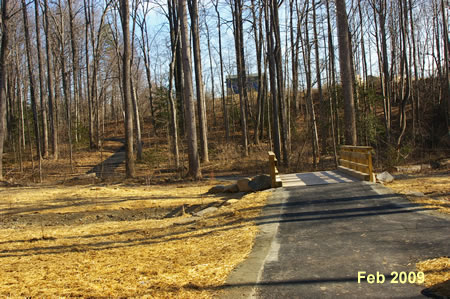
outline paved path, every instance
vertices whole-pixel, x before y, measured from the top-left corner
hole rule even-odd
[[[336,298],[420,298],[423,287],[412,284],[392,284],[391,272],[414,271],[416,261],[424,259],[450,255],[450,217],[414,204],[381,185],[361,182],[309,186],[277,189],[273,194],[261,217],[257,218],[261,231],[256,240],[253,250],[248,259],[229,276],[223,297],[228,298]],[[385,282],[380,284],[358,283],[358,271],[376,274],[378,272],[385,275]]]
[[[102,178],[120,176],[120,174],[116,172],[117,168],[125,163],[126,156],[125,147],[125,139],[121,138],[109,138],[108,141],[116,141],[124,144],[116,150],[115,153],[105,160],[101,162],[86,173],[95,173],[97,177]]]
[[[328,184],[342,183],[347,182],[355,182],[359,181],[359,180],[338,171],[321,171],[319,172],[303,173],[285,174],[281,174],[280,177],[283,183],[283,187],[308,186]]]

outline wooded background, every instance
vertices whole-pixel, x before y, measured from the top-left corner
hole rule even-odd
[[[135,177],[134,161],[142,159],[143,149],[149,145],[142,142],[143,136],[167,136],[174,169],[181,166],[180,144],[187,144],[188,175],[195,179],[202,178],[201,165],[210,162],[208,140],[212,132],[220,134],[220,142],[233,144],[247,157],[252,144],[266,143],[286,168],[301,148],[308,146],[314,169],[327,156],[335,157],[339,144],[373,145],[386,160],[390,155],[420,157],[430,150],[449,150],[449,60],[448,3],[444,0],[364,0],[360,1],[330,0],[220,0],[115,1],[111,0],[23,0],[19,1],[1,0],[0,95],[0,179],[2,179],[4,154],[12,153],[7,165],[21,164],[26,158],[41,165],[42,160],[68,156],[72,166],[74,152],[85,146],[94,151],[100,150],[105,139],[105,130],[115,127],[117,135],[126,138],[126,177]],[[227,78],[237,83],[238,93],[227,90],[225,82]]]

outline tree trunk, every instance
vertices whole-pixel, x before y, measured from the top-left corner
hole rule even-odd
[[[179,156],[178,135],[177,120],[177,115],[176,117],[177,112],[175,100],[174,100],[172,91],[173,89],[173,79],[175,62],[176,54],[176,47],[173,43],[172,50],[172,57],[169,68],[169,79],[168,98],[170,114],[170,124],[172,140],[172,153],[174,157],[175,163],[175,169],[179,169],[180,165]]]
[[[69,147],[70,167],[73,172],[73,161],[72,138],[72,124],[71,109],[71,105],[72,99],[71,101],[70,84],[70,78],[68,72],[66,72],[66,60],[64,48],[65,42],[65,32],[64,15],[62,12],[62,8],[60,0],[59,3],[60,22],[59,33],[60,53],[61,75],[63,86],[64,98],[66,109],[66,115],[68,138],[69,143]]]
[[[443,103],[447,105],[444,107],[444,111],[447,110],[446,117],[447,133],[450,134],[450,98],[449,100],[450,94],[450,79],[449,75],[450,69],[449,55],[450,47],[450,43],[448,29],[448,19],[447,13],[448,9],[447,4],[448,6],[448,1],[441,0],[441,10],[443,22],[444,55],[445,61],[445,69],[443,78],[442,82],[443,98],[446,99]]]
[[[401,41],[401,59],[400,68],[401,75],[400,77],[402,89],[401,96],[402,96],[400,108],[400,134],[397,140],[397,148],[399,151],[401,144],[402,140],[406,131],[407,122],[406,117],[406,106],[409,100],[410,96],[409,66],[407,56],[407,41],[408,37],[407,30],[408,15],[407,10],[406,0],[399,0],[400,16],[399,22],[400,26]]]
[[[306,87],[306,110],[309,117],[309,124],[308,126],[311,133],[311,144],[313,159],[313,166],[315,170],[317,168],[317,164],[320,160],[320,155],[318,137],[316,116],[315,115],[315,110],[312,93],[312,85],[311,54],[311,47],[309,39],[308,21],[309,1],[306,5],[305,26],[305,38],[301,40],[302,47],[303,51],[303,59],[305,67]]]
[[[287,167],[289,164],[289,152],[288,123],[287,108],[284,87],[284,81],[282,67],[282,62],[283,64],[281,53],[282,48],[281,41],[280,28],[278,12],[278,4],[277,0],[272,0],[271,10],[273,15],[271,24],[273,27],[273,31],[275,39],[275,48],[274,46],[276,68],[277,84],[277,88],[278,102],[280,103],[281,117],[281,145],[283,152],[283,164]]]
[[[208,146],[207,133],[207,124],[206,111],[204,89],[203,77],[202,70],[202,64],[200,48],[200,43],[198,23],[198,5],[197,0],[189,0],[188,5],[190,14],[191,24],[191,30],[193,42],[194,64],[195,75],[196,85],[197,105],[197,109],[199,121],[200,145],[201,149],[200,151],[201,155],[201,159],[203,163],[209,162]]]
[[[50,43],[51,35],[49,31],[49,19],[48,4],[48,0],[44,0],[44,4],[45,26],[44,28],[45,32],[46,50],[47,68],[47,88],[49,108],[49,117],[52,135],[51,141],[52,143],[52,149],[53,159],[56,160],[58,159],[58,124],[56,120],[56,107],[54,93],[54,79],[53,74],[54,74],[52,57],[51,56],[51,45]]]
[[[178,4],[178,16],[181,26],[182,55],[183,63],[184,85],[184,98],[186,110],[186,126],[188,138],[188,146],[189,168],[188,175],[197,180],[201,178],[200,164],[197,145],[197,136],[196,129],[195,112],[193,100],[192,75],[191,64],[189,35],[187,19],[186,4],[186,0],[181,0]]]
[[[150,60],[150,56],[148,52],[150,51],[150,46],[148,34],[147,23],[146,21],[147,15],[150,11],[148,4],[150,2],[146,2],[145,1],[146,5],[144,9],[144,14],[143,19],[139,26],[141,30],[141,41],[142,39],[141,47],[143,55],[144,63],[148,87],[148,91],[150,108],[151,121],[152,125],[151,135],[156,135],[156,125],[155,112],[154,108],[152,87],[151,76]],[[171,10],[168,10],[169,15],[171,12]]]
[[[78,51],[78,47],[75,35],[74,22],[74,17],[72,7],[72,0],[68,0],[69,12],[70,36],[71,41],[72,63],[72,73],[73,91],[75,107],[75,133],[74,135],[76,140],[78,140],[78,118],[77,120],[78,114],[78,105],[80,97],[79,96],[80,89],[79,84],[79,70]]]
[[[330,116],[332,128],[333,144],[334,156],[336,167],[338,161],[336,143],[340,142],[339,141],[339,133],[338,112],[337,99],[336,76],[335,59],[333,38],[332,34],[331,19],[329,5],[330,0],[326,0],[327,19],[328,43],[329,63],[331,84],[329,93],[330,99]]]
[[[351,43],[349,39],[349,31],[345,0],[336,0],[336,11],[339,48],[339,59],[341,75],[341,79],[343,88],[344,104],[345,137],[346,144],[355,145],[357,144],[356,124],[353,94],[353,89],[351,71],[351,57],[350,53],[351,49]]]
[[[142,141],[141,134],[140,117],[138,101],[135,83],[133,77],[131,76],[130,75],[131,79],[131,83],[130,81],[132,94],[133,109],[134,117],[133,116],[136,133],[136,137],[137,157],[136,155],[137,160],[141,160],[142,158]]]
[[[380,0],[380,7],[377,8],[377,12],[379,17],[380,35],[381,41],[381,59],[382,63],[383,83],[383,88],[384,104],[383,109],[384,111],[385,121],[386,137],[389,143],[390,138],[391,124],[391,110],[390,106],[391,104],[392,94],[390,84],[390,79],[388,58],[387,51],[387,41],[385,25],[386,21],[386,0]]]
[[[244,151],[244,156],[248,156],[248,142],[247,119],[247,110],[246,106],[248,102],[246,79],[245,60],[243,40],[242,4],[241,0],[234,0],[234,6],[232,14],[233,18],[233,23],[235,43],[236,58],[237,74],[239,94],[240,105],[240,109],[242,136],[242,144]]]
[[[35,8],[35,17],[36,39],[36,43],[38,63],[39,75],[39,80],[40,102],[41,114],[42,136],[42,153],[44,158],[48,158],[48,136],[47,117],[44,87],[44,78],[43,61],[41,49],[40,27],[39,8],[39,0],[34,0]]]
[[[130,49],[130,28],[129,23],[130,15],[129,0],[120,0],[119,4],[120,6],[120,12],[122,27],[124,45],[123,52],[123,56],[122,79],[125,113],[124,130],[125,128],[126,167],[126,177],[131,178],[135,176],[135,167],[133,151],[133,119],[132,115],[133,111],[132,99],[130,81],[131,83],[130,73],[131,69],[130,67],[131,53],[132,49]]]
[[[86,88],[87,92],[86,94],[88,101],[88,108],[89,118],[88,116],[89,124],[89,141],[90,149],[95,149],[96,147],[94,132],[94,105],[93,100],[91,95],[91,91],[92,87],[90,81],[90,65],[89,42],[89,34],[90,28],[89,28],[91,21],[90,4],[90,0],[84,0],[85,24],[85,49],[86,71]]]
[[[223,60],[222,49],[221,26],[221,19],[218,7],[218,0],[214,3],[214,5],[217,15],[217,26],[218,30],[219,50],[220,71],[221,85],[222,106],[223,114],[223,118],[225,130],[226,138],[226,142],[228,142],[230,137],[229,121],[227,105],[226,104],[226,98],[224,84],[224,77]]]
[[[10,18],[8,14],[8,4],[9,4],[8,0],[3,0],[1,4],[1,31],[2,33],[1,38],[0,61],[0,180],[4,179],[3,178],[3,159],[4,141],[7,133],[6,120],[7,101],[6,96],[6,79],[7,59],[9,55],[9,22]]]
[[[210,37],[209,28],[207,22],[205,22],[206,34],[208,50],[209,62],[210,66],[211,84],[211,92],[212,106],[213,118],[214,126],[218,125],[217,124],[216,112],[215,97],[215,85],[213,67],[212,61],[212,57],[210,41]],[[205,111],[207,110],[206,108]]]
[[[279,123],[279,113],[277,91],[277,84],[275,54],[274,47],[273,28],[271,25],[272,20],[271,19],[270,8],[268,3],[264,2],[265,18],[266,33],[267,47],[269,69],[270,83],[270,91],[272,102],[272,107],[273,135],[272,133],[273,141],[273,146],[274,152],[276,156],[279,161],[281,160],[281,145]]]
[[[264,87],[263,86],[262,57],[262,44],[263,40],[262,31],[262,27],[261,20],[262,12],[260,9],[258,19],[256,13],[256,6],[253,0],[252,1],[251,10],[252,14],[253,22],[252,26],[254,34],[255,45],[256,53],[257,66],[258,78],[257,105],[257,113],[255,122],[254,139],[254,144],[259,144],[259,129],[261,125],[261,119],[264,112],[262,104],[263,100]]]
[[[321,142],[322,140],[321,149],[324,155],[326,151],[327,140],[328,136],[327,131],[327,113],[326,109],[327,109],[323,95],[322,91],[321,74],[320,66],[319,45],[317,29],[316,5],[317,5],[316,1],[313,1],[313,25],[314,41],[315,55],[316,73],[316,77],[318,92],[320,108],[320,118]]]
[[[39,130],[39,124],[37,103],[37,99],[35,79],[33,73],[33,63],[32,59],[30,39],[28,19],[27,9],[26,5],[25,0],[22,0],[22,10],[23,14],[24,28],[26,47],[26,53],[28,65],[28,72],[30,84],[30,95],[33,114],[34,127],[36,142],[36,148],[38,157],[39,167],[39,178],[42,182],[41,163],[41,158],[42,158],[40,137]]]
[[[174,157],[175,163],[175,168],[180,169],[179,147],[178,136],[177,109],[176,100],[173,96],[173,82],[175,76],[175,68],[177,56],[177,48],[180,41],[180,27],[177,18],[171,14],[176,14],[176,9],[172,5],[171,0],[168,0],[168,15],[170,31],[171,45],[171,55],[172,53],[171,61],[169,67],[169,77],[168,100],[168,104],[170,112],[170,132],[172,139],[172,145],[171,149]],[[182,68],[177,71],[182,72]]]

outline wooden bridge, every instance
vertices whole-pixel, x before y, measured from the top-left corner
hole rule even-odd
[[[337,170],[329,171],[324,171],[305,173],[279,174],[277,166],[277,160],[274,153],[269,150],[269,166],[272,183],[272,188],[281,187],[308,186],[315,185],[330,184],[363,181],[369,181],[374,182],[375,180],[372,163],[372,154],[373,148],[366,146],[354,146],[344,145],[340,147],[339,156],[339,165]]]

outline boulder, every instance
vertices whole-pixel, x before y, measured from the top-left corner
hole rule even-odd
[[[250,180],[247,178],[243,178],[245,179],[240,179],[237,181],[237,185],[240,192],[252,192],[253,190],[249,185]]]
[[[260,191],[268,189],[272,188],[271,187],[271,177],[267,175],[257,175],[259,176],[255,176],[248,184],[253,191]]]
[[[225,186],[224,191],[222,192],[229,193],[235,193],[239,192],[239,189],[237,184],[233,184],[231,185]]]
[[[390,183],[394,181],[394,177],[388,172],[386,171],[381,173],[380,173],[376,175],[377,180],[384,183]]]
[[[204,216],[208,214],[210,214],[218,210],[218,208],[216,207],[209,207],[207,208],[202,210],[198,212],[193,214],[195,216],[200,217]]]
[[[208,193],[211,194],[216,194],[225,192],[225,190],[226,186],[222,185],[217,185],[213,187],[208,190]]]

